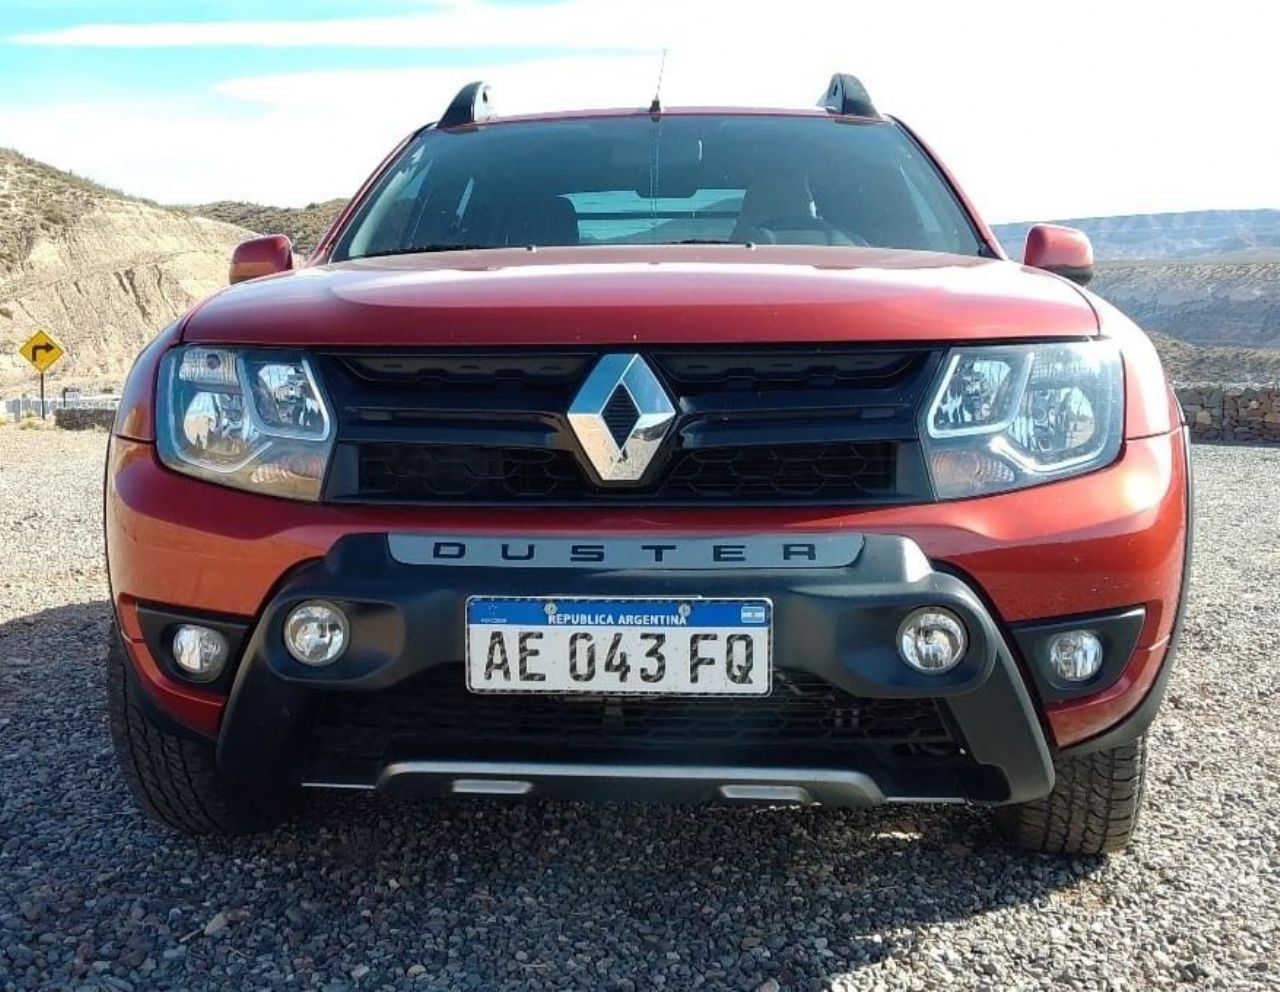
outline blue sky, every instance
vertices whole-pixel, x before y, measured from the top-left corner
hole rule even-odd
[[[173,203],[233,197],[288,205],[349,194],[399,136],[438,114],[456,87],[477,76],[492,81],[499,112],[647,104],[663,48],[670,50],[664,92],[668,103],[810,105],[833,70],[860,74],[883,110],[900,115],[936,147],[991,221],[1218,207],[1280,207],[1280,139],[1272,105],[1280,84],[1273,44],[1280,31],[1278,4],[1220,0],[1209,6],[1132,0],[1045,5],[1018,0],[861,2],[850,0],[303,0],[192,2],[185,0],[0,0],[0,143],[139,195]]]

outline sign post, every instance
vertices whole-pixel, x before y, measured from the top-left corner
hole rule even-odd
[[[19,354],[39,373],[41,419],[46,419],[45,388],[45,374],[65,353],[65,349],[45,330],[37,330],[19,349]]]

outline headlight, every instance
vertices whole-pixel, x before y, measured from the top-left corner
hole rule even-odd
[[[951,352],[924,415],[921,432],[936,495],[941,499],[981,495],[1016,489],[1091,471],[1111,463],[1120,451],[1123,422],[1123,386],[1120,353],[1111,341],[956,349]]]
[[[158,447],[161,460],[172,469],[228,486],[297,499],[318,500],[332,440],[331,418],[308,360],[297,353],[189,347],[170,351],[162,362],[158,386]]]

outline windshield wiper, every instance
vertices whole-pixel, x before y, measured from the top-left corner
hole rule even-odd
[[[453,251],[486,250],[497,250],[507,248],[533,248],[533,245],[500,245],[473,243],[457,243],[455,244],[432,244],[388,249],[356,256],[349,256],[348,260],[356,260],[422,253],[435,253]],[[722,239],[686,239],[678,241],[670,242],[635,243],[639,245],[657,246],[668,245],[734,245],[745,246],[751,242]],[[540,247],[562,247],[557,245],[545,245]]]
[[[353,260],[394,256],[421,253],[433,253],[455,251],[497,249],[511,246],[505,246],[474,243],[458,243],[456,244],[431,244],[390,249],[354,256],[350,256],[348,260]]]

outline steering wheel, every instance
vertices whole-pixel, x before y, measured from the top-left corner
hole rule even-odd
[[[805,214],[774,216],[751,226],[750,231],[760,231],[768,237],[758,239],[769,244],[786,243],[778,241],[776,231],[812,230],[823,234],[827,245],[847,245],[870,246],[869,242],[857,235],[853,235],[837,226],[821,218]]]

